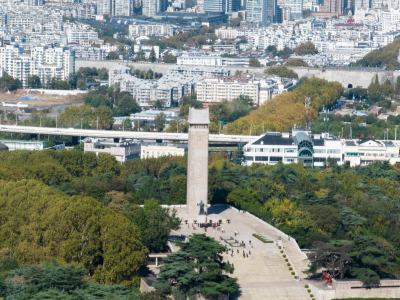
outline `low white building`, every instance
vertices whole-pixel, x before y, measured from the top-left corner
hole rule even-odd
[[[140,144],[136,143],[131,140],[123,140],[116,143],[113,139],[99,138],[88,138],[84,140],[84,152],[93,152],[97,155],[102,154],[108,154],[116,158],[117,162],[123,163],[131,159],[138,158],[140,153]]]
[[[133,24],[129,25],[129,36],[132,38],[143,37],[160,37],[173,36],[174,34],[175,29],[172,25],[159,23],[153,23],[147,24]]]
[[[45,142],[41,141],[33,141],[13,140],[0,140],[0,143],[6,145],[9,151],[21,150],[34,151],[38,151],[46,149]]]
[[[185,148],[169,145],[142,145],[141,148],[140,158],[143,159],[152,158],[156,158],[168,156],[184,156],[185,152]]]
[[[209,55],[200,53],[188,52],[190,53],[185,53],[177,58],[177,65],[184,65],[207,66],[218,67],[223,66],[249,66],[249,58],[237,58],[225,57],[214,55]]]
[[[87,45],[89,45],[95,43],[99,43],[100,39],[99,41],[98,33],[89,26],[87,25],[76,25],[68,24],[65,29],[65,34],[67,41],[68,44]]]
[[[243,32],[236,28],[228,27],[222,27],[215,30],[215,35],[220,39],[229,39],[233,40],[241,36],[243,36]]]
[[[286,133],[270,132],[263,135],[244,146],[244,165],[251,165],[255,163],[259,163],[273,165],[280,162],[284,164],[295,163],[301,163],[307,166],[323,167],[331,161],[335,161],[338,165],[342,165],[346,163],[353,167],[366,165],[378,161],[386,161],[392,164],[400,163],[400,142],[391,140],[381,140],[335,139],[326,134],[315,134],[302,130],[293,130],[292,133]]]

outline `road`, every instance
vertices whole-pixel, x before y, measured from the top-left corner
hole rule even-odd
[[[40,127],[9,125],[0,125],[0,132],[30,134],[52,135],[61,136],[91,137],[104,138],[121,138],[143,140],[156,140],[169,141],[186,142],[188,139],[188,133],[176,133],[154,132],[117,131],[113,130],[101,130],[85,129],[63,128]],[[209,143],[236,144],[245,144],[257,138],[257,136],[234,135],[214,134],[209,134]]]

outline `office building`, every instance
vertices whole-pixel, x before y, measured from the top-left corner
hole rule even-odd
[[[322,8],[324,12],[331,13],[338,16],[343,15],[345,12],[344,1],[342,0],[325,0],[325,2],[323,8]]]
[[[285,0],[281,7],[282,7],[283,13],[283,19],[286,21],[290,21],[297,20],[302,18],[303,8],[303,0]]]
[[[263,25],[266,25],[273,22],[276,9],[276,0],[248,0],[246,7],[246,19],[248,22],[255,23]]]
[[[158,14],[165,11],[167,8],[167,4],[168,4],[167,0],[147,0],[142,2],[142,15],[148,17],[154,17]]]
[[[225,13],[226,11],[226,6],[227,0],[204,0],[204,11],[206,12],[221,13]]]
[[[235,12],[240,10],[241,4],[240,0],[204,0],[204,12],[215,13],[226,13]]]
[[[228,13],[232,12],[236,12],[240,10],[241,8],[241,0],[227,0],[227,11]]]

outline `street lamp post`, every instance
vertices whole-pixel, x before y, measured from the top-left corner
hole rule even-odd
[[[83,118],[80,118],[80,127],[82,131],[83,128]],[[79,139],[79,144],[81,144],[82,140],[82,136],[80,136]]]

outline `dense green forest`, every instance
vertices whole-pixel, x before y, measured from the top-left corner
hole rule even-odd
[[[147,197],[140,201],[135,201],[133,190],[129,193],[125,188],[129,184],[123,180],[131,171],[122,167],[110,155],[99,156],[83,154],[80,149],[62,152],[13,152],[1,154],[2,163],[0,167],[0,245],[0,298],[13,299],[90,299],[84,296],[80,298],[76,295],[90,294],[92,299],[113,299],[138,299],[137,293],[129,287],[136,287],[141,269],[149,252],[158,252],[164,250],[171,229],[178,229],[180,222],[167,208],[162,208],[157,200]],[[45,266],[40,264],[52,262],[62,264],[54,271],[61,281],[70,282],[69,265],[78,268],[82,285],[75,285],[70,291],[54,285],[54,281],[47,278],[32,279],[32,283],[26,282],[26,287],[15,283],[16,276],[25,282],[34,272],[28,268],[51,268],[43,273],[53,272],[53,266]],[[111,286],[108,284],[122,284],[126,287]],[[144,203],[142,208],[135,204]]]
[[[94,299],[98,300],[102,299],[106,300],[110,299],[119,300],[138,300],[140,297],[138,292],[126,286],[120,285],[106,285],[86,280],[85,275],[86,271],[82,268],[76,266],[60,265],[56,263],[48,263],[40,265],[20,267],[6,273],[6,275],[0,278],[0,300],[3,295],[7,299],[30,300],[79,300]],[[3,273],[6,266],[0,263],[2,268]],[[8,263],[8,267],[12,266]]]
[[[156,203],[169,204],[184,203],[186,192],[186,158],[168,158],[131,161],[123,165],[118,164],[113,158],[105,155],[84,154],[81,150],[25,152],[2,153],[0,171],[0,204],[2,208],[0,219],[0,252],[6,250],[19,265],[38,263],[54,258],[62,262],[75,263],[85,268],[89,275],[101,283],[120,283],[134,280],[148,250],[162,250],[169,232],[160,228],[177,228],[177,220],[173,217],[167,218],[167,212]],[[301,246],[318,250],[313,267],[323,266],[330,268],[337,278],[358,278],[369,284],[376,284],[380,278],[398,278],[400,274],[400,237],[398,233],[400,226],[400,167],[384,164],[375,164],[361,168],[353,168],[334,166],[324,169],[307,169],[299,165],[254,166],[248,167],[232,164],[220,156],[211,156],[209,172],[209,197],[211,203],[228,203],[248,211],[273,224],[296,238]],[[328,258],[329,253],[336,255],[334,263]],[[136,205],[143,203],[146,207],[140,208]],[[107,247],[111,241],[114,247]]]

